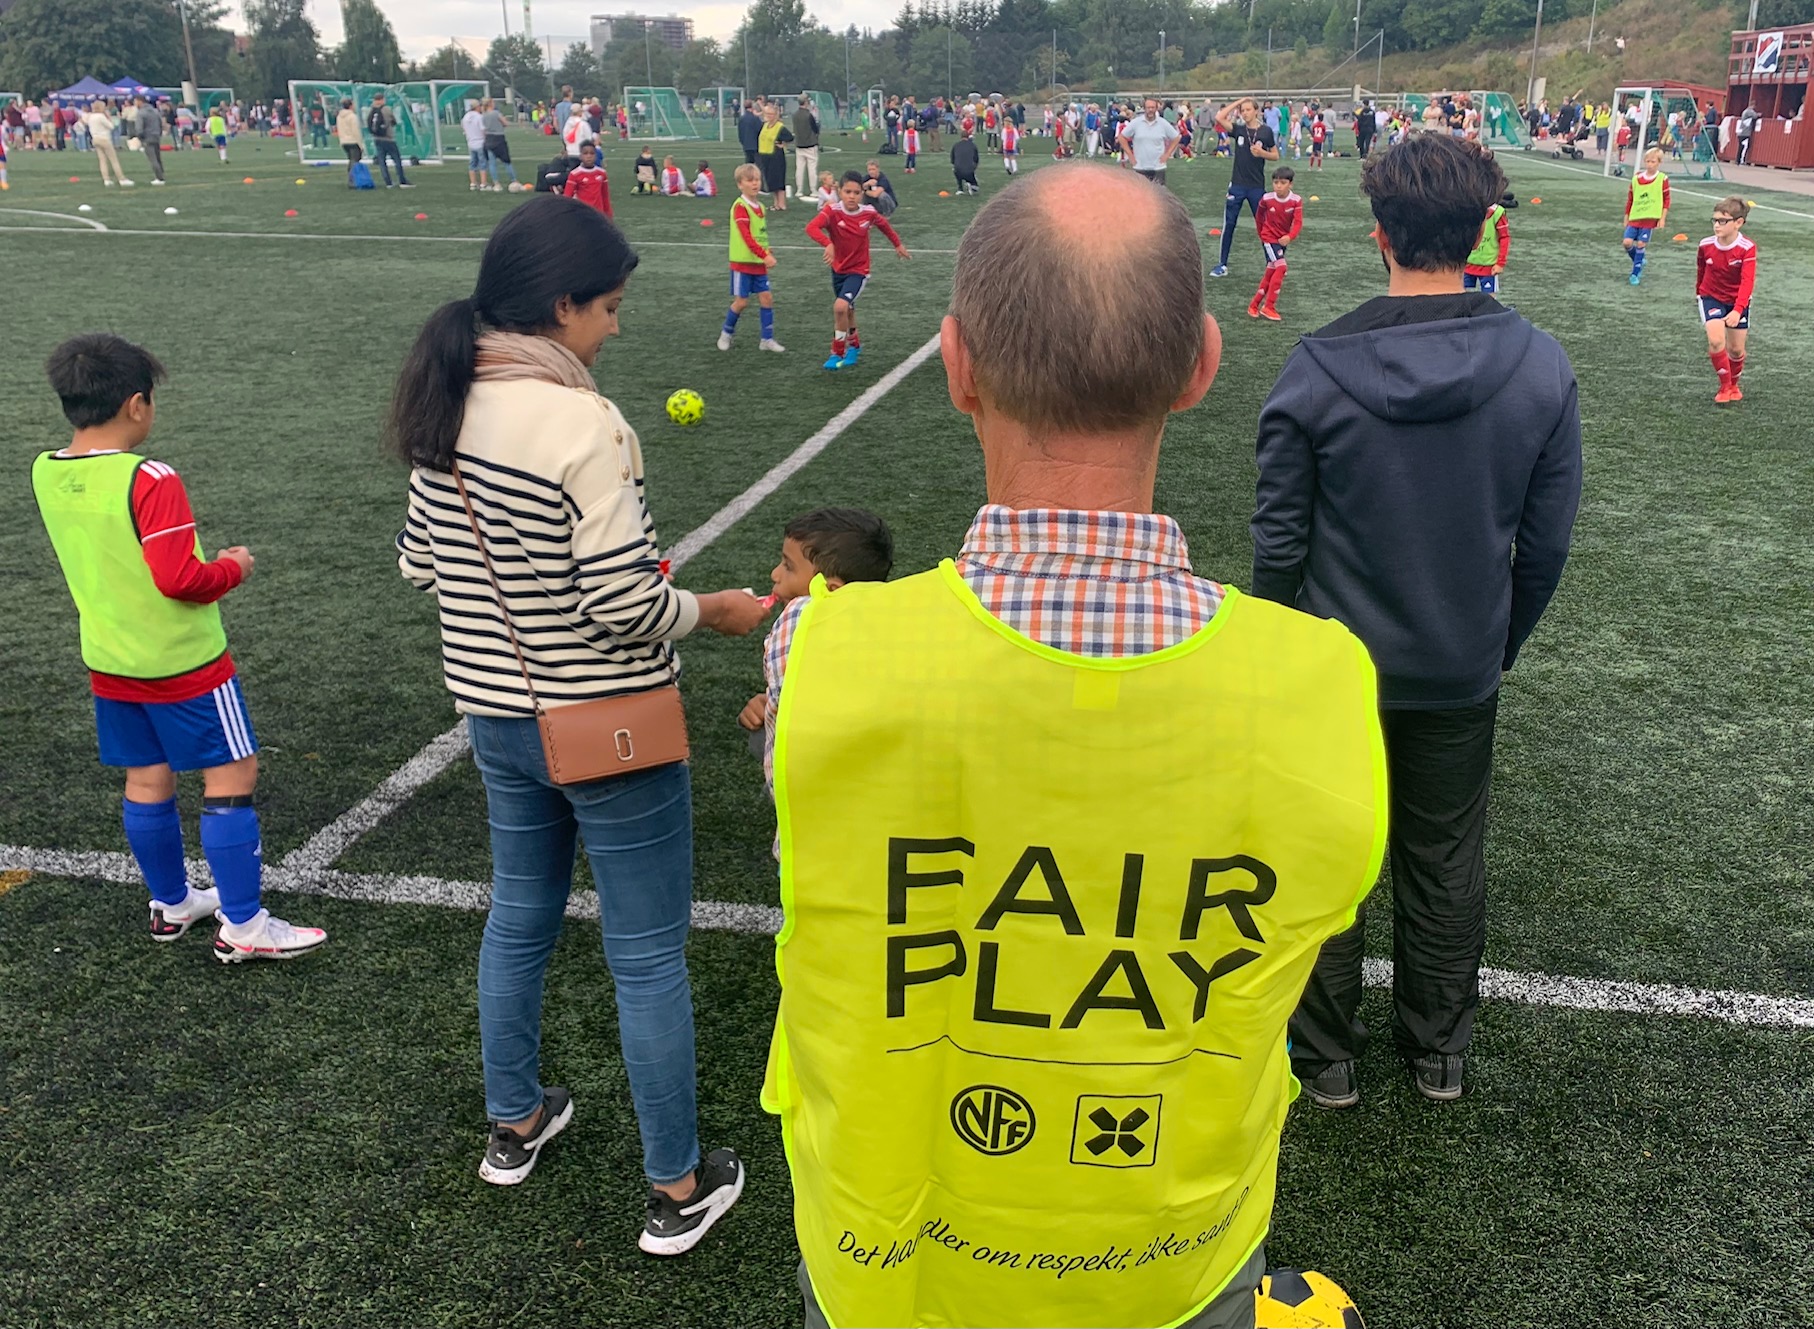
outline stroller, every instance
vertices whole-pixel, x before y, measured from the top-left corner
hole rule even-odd
[[[1579,145],[1581,141],[1591,135],[1593,131],[1585,116],[1578,116],[1563,134],[1552,140],[1552,156],[1557,159],[1565,157],[1578,161],[1584,159],[1586,153]]]

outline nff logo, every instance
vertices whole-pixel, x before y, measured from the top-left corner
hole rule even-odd
[[[1002,1156],[1014,1153],[1030,1141],[1036,1129],[1036,1118],[1030,1103],[1014,1091],[999,1086],[977,1085],[963,1090],[952,1099],[950,1117],[954,1132],[978,1152],[992,1156]]]

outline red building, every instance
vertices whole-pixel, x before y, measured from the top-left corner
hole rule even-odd
[[[1733,33],[1729,65],[1726,132],[1723,136],[1721,157],[1731,162],[1739,148],[1732,124],[1749,107],[1758,112],[1749,164],[1787,168],[1814,167],[1814,134],[1803,114],[1811,79],[1810,61],[1814,54],[1814,25]]]

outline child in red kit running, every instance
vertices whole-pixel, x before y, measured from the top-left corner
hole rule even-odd
[[[1259,287],[1247,310],[1249,317],[1263,317],[1272,321],[1283,321],[1276,307],[1278,295],[1287,271],[1286,250],[1301,232],[1303,217],[1303,200],[1292,190],[1295,174],[1291,167],[1279,167],[1272,175],[1273,191],[1261,200],[1256,209],[1258,230],[1265,258],[1265,270]]]
[[[1325,146],[1328,135],[1328,127],[1323,115],[1320,111],[1313,120],[1310,128],[1311,146],[1310,163],[1313,169],[1322,170]]]
[[[318,948],[327,938],[321,929],[294,927],[263,909],[260,819],[254,805],[258,748],[217,604],[252,573],[254,559],[244,547],[232,547],[205,561],[185,487],[172,467],[138,453],[155,424],[153,392],[165,369],[149,352],[115,335],[100,333],[75,337],[53,351],[46,370],[74,432],[68,447],[40,454],[32,467],[32,485],[48,535],[78,611],[82,658],[90,673],[101,762],[124,770],[123,831],[151,894],[149,935],[154,942],[174,942],[196,922],[216,917],[212,953],[222,963],[290,959]],[[178,772],[202,771],[204,794],[199,838],[215,884],[199,890],[190,884],[177,801]]]
[[[599,164],[596,145],[588,142],[581,148],[580,164],[570,170],[562,191],[567,198],[575,198],[609,217],[613,217],[606,170]]]
[[[834,335],[831,354],[822,368],[833,371],[857,364],[860,350],[854,307],[870,273],[869,229],[878,229],[891,241],[899,258],[912,258],[898,234],[876,208],[863,200],[864,178],[854,171],[845,173],[839,187],[841,201],[820,211],[806,229],[806,234],[824,248],[824,260],[831,269],[834,294]]]
[[[1741,231],[1750,210],[1744,199],[1732,195],[1717,202],[1713,208],[1714,235],[1701,241],[1697,261],[1697,298],[1708,341],[1709,357],[1720,380],[1716,403],[1742,401],[1739,379],[1745,363],[1749,313],[1756,273],[1756,246]]]
[[[1469,253],[1464,272],[1464,290],[1480,290],[1488,295],[1497,295],[1498,280],[1509,259],[1510,235],[1507,213],[1503,205],[1495,204],[1489,211],[1474,249]]]

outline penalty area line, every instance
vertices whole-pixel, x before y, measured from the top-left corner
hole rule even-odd
[[[1712,1021],[1740,1027],[1814,1029],[1814,1000],[1735,991],[1585,978],[1487,967],[1480,972],[1483,998],[1538,1007]],[[479,911],[489,906],[488,883],[400,875],[350,873],[332,869],[277,867],[266,870],[265,884],[272,892],[387,905],[413,905]],[[73,852],[0,845],[0,883],[20,873],[95,880],[143,887],[142,878],[131,855],[111,851]],[[694,928],[771,937],[783,923],[781,910],[769,905],[697,900],[691,909]],[[1375,989],[1391,986],[1393,966],[1389,960],[1369,958],[1364,963],[1364,982]],[[568,917],[591,919],[599,914],[594,892],[576,892],[565,907]],[[189,862],[191,880],[205,884],[211,880],[204,860]]]
[[[464,720],[436,737],[389,776],[373,792],[318,831],[284,858],[278,868],[292,874],[318,873],[329,868],[355,844],[413,796],[466,755],[470,747]],[[939,336],[935,335],[858,396],[825,425],[699,527],[678,540],[669,550],[669,566],[676,574],[844,434],[865,413],[930,358],[938,350]]]

